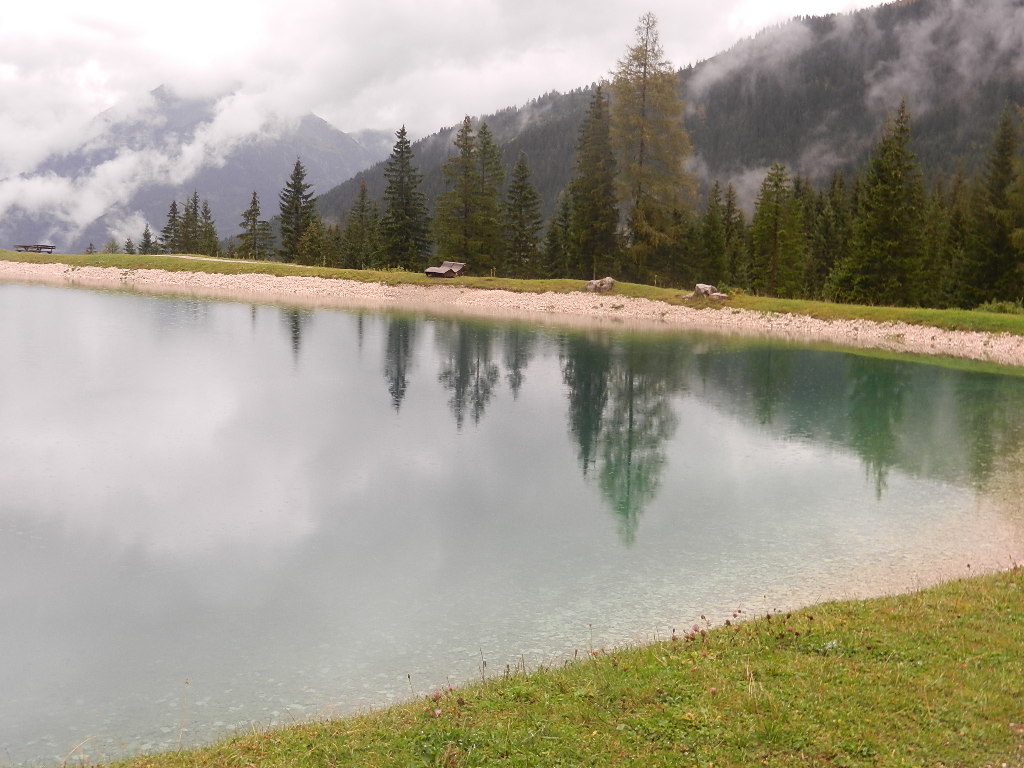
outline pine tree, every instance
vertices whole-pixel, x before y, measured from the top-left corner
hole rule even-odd
[[[903,102],[894,118],[889,121],[881,139],[871,155],[858,196],[849,255],[837,265],[829,279],[829,292],[835,299],[848,302],[883,305],[905,305],[914,303],[922,255],[921,237],[924,193],[920,170],[910,147],[910,117]]]
[[[280,215],[281,248],[278,253],[282,260],[287,262],[294,261],[298,256],[300,242],[307,229],[318,217],[314,201],[314,193],[310,184],[305,181],[306,171],[300,159],[297,159],[290,177],[286,185],[279,195]]]
[[[543,220],[540,210],[541,199],[530,180],[531,173],[525,153],[521,152],[514,168],[503,209],[504,215],[505,241],[503,250],[504,256],[501,272],[503,276],[528,278],[537,276],[539,268],[540,233],[543,227]]]
[[[365,180],[361,178],[355,204],[349,211],[343,236],[342,257],[342,266],[349,268],[364,269],[378,269],[385,266],[383,261],[384,255],[380,217],[375,204],[370,200]]]
[[[382,234],[387,263],[412,271],[422,271],[426,266],[431,253],[430,224],[425,197],[420,190],[422,179],[414,164],[414,157],[405,127],[396,132],[396,143],[383,171],[387,184],[383,195],[385,208],[382,221]]]
[[[125,241],[124,246],[124,253],[131,255],[137,254],[137,250],[133,239],[129,236]]]
[[[801,296],[806,257],[806,237],[800,200],[796,196],[784,165],[775,162],[771,167],[761,187],[754,214],[751,236],[751,282],[754,289],[765,295],[791,298]]]
[[[692,209],[696,183],[683,167],[691,151],[690,140],[682,121],[683,108],[677,74],[665,58],[658,34],[656,17],[649,12],[641,18],[636,29],[636,40],[619,63],[612,82],[611,136],[617,162],[619,186],[618,197],[624,207],[629,238],[629,271],[636,280],[645,277],[647,262],[657,250],[669,244],[674,211]]]
[[[597,85],[588,110],[580,126],[576,149],[575,175],[570,184],[571,215],[570,226],[570,276],[592,279],[607,275],[618,275],[620,248],[618,233],[619,215],[615,184],[616,167],[610,139],[610,115],[608,101],[602,86]]]

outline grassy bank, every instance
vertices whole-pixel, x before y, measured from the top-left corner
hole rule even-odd
[[[598,651],[568,666],[524,674],[515,670],[483,684],[447,691],[378,713],[241,737],[199,751],[133,759],[122,765],[137,768],[257,766],[624,766],[1023,766],[1024,749],[1024,568],[950,583],[918,593],[874,600],[825,604],[790,614],[726,617],[680,631],[677,639],[613,653]]]
[[[234,274],[261,273],[282,276],[297,275],[393,284],[437,285],[438,281],[422,274],[399,271],[347,270],[267,262],[188,259],[165,255],[87,254],[82,255],[18,253],[0,250],[0,259],[32,263],[63,263],[75,266],[99,266],[130,270],[147,269]],[[902,322],[951,330],[962,330],[1024,335],[1024,315],[961,310],[946,310],[867,306],[737,295],[728,300],[724,306],[755,311],[800,314],[826,320],[869,320],[877,322]],[[465,277],[443,282],[473,288],[537,293],[579,291],[583,285],[581,280],[525,280],[485,277]],[[724,307],[722,304],[690,300],[688,291],[620,282],[615,289],[615,294],[665,302],[669,304]]]

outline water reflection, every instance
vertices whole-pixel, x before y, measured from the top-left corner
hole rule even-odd
[[[996,535],[1010,542],[1024,522],[989,503],[994,487],[1002,504],[1019,503],[1024,387],[1018,378],[764,343],[684,335],[636,336],[402,315],[292,310],[0,284],[0,636],[0,762],[57,762],[86,737],[90,759],[143,750],[205,741],[233,728],[384,703],[430,687],[478,675],[481,652],[495,669],[525,653],[531,664],[561,658],[592,641],[601,645],[645,636],[692,616],[775,600],[809,601],[970,555]],[[1000,541],[999,556],[1018,551]]]
[[[414,365],[413,348],[418,324],[413,318],[406,316],[395,316],[387,320],[384,374],[393,407],[396,412],[400,410],[408,385],[408,376]]]
[[[468,412],[474,424],[479,424],[491,399],[495,396],[500,374],[498,362],[493,357],[494,339],[497,333],[492,325],[445,320],[434,322],[435,337],[441,365],[438,380],[450,394],[448,404],[458,426],[461,430]]]

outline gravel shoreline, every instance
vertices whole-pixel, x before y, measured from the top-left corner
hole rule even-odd
[[[1024,336],[945,330],[902,323],[879,323],[862,320],[822,320],[801,316],[725,308],[695,309],[611,294],[598,295],[585,292],[532,294],[473,289],[448,284],[391,286],[345,280],[297,276],[282,277],[260,274],[235,275],[73,266],[56,263],[41,264],[0,261],[0,281],[131,290],[148,293],[183,295],[240,301],[319,307],[387,309],[405,309],[443,314],[464,314],[558,324],[656,329],[688,329],[735,335],[768,336],[785,340],[875,349],[914,354],[950,356],[1024,367]]]

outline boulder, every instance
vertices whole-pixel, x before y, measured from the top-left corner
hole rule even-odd
[[[709,297],[714,294],[718,293],[718,289],[713,285],[697,283],[695,287],[694,296],[699,297]]]
[[[600,279],[588,281],[586,285],[587,291],[592,292],[599,292],[601,293],[610,291],[614,286],[615,282],[613,278],[609,277],[605,277]]]

